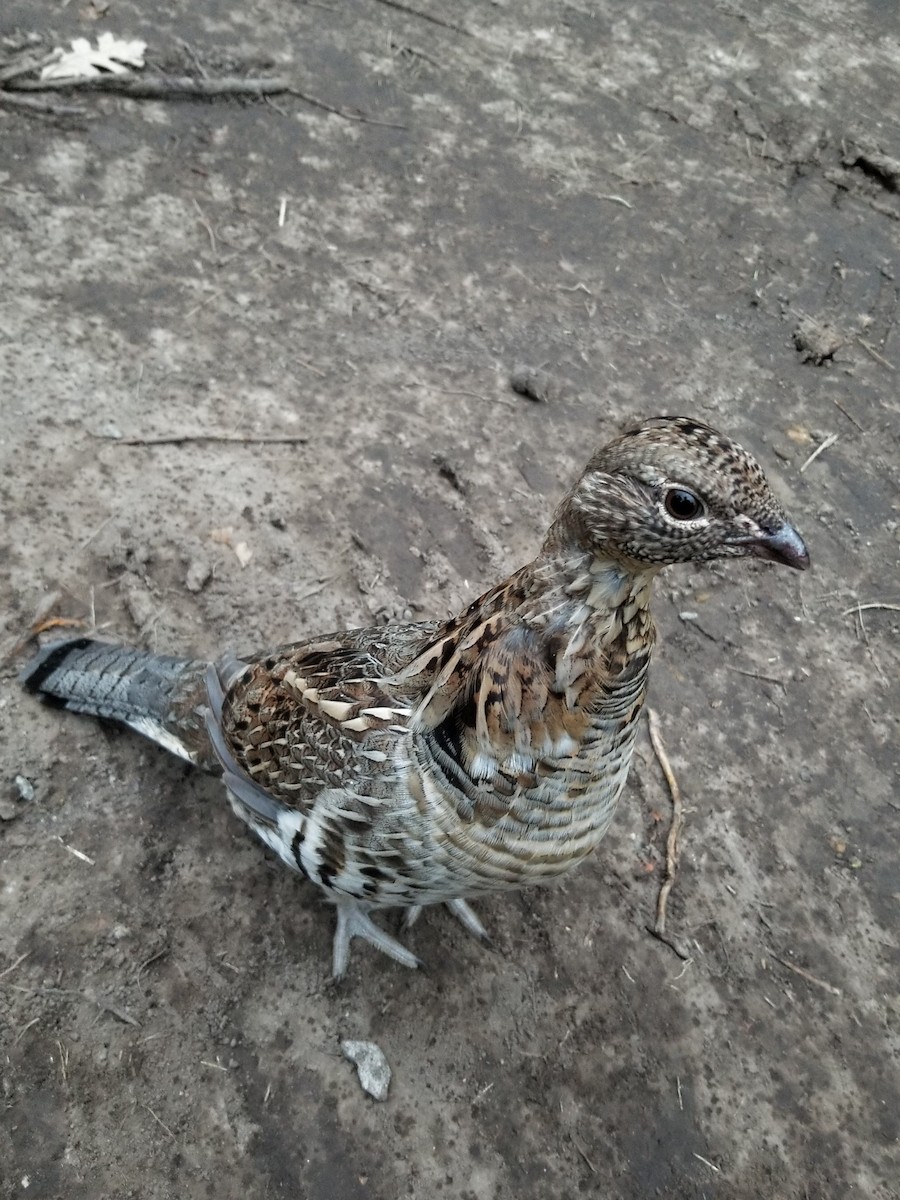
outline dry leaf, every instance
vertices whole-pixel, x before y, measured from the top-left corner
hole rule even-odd
[[[789,427],[786,431],[787,437],[792,441],[799,444],[808,444],[811,440],[811,435],[808,429],[802,426],[796,425]]]
[[[242,541],[235,544],[232,548],[242,568],[246,567],[253,555],[253,550],[248,546],[246,542]]]
[[[98,37],[96,47],[92,47],[86,38],[78,38],[72,41],[71,50],[62,53],[59,59],[45,67],[41,73],[41,79],[64,79],[93,78],[106,73],[122,74],[133,68],[143,68],[146,42],[138,39],[129,41],[119,38],[106,31]]]

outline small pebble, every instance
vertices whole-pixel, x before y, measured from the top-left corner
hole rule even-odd
[[[342,1051],[347,1059],[356,1064],[359,1079],[364,1091],[380,1102],[386,1100],[391,1077],[391,1070],[383,1053],[377,1044],[371,1042],[352,1040],[344,1040],[341,1044]]]
[[[209,580],[212,573],[209,564],[202,560],[196,559],[189,564],[185,579],[185,585],[188,590],[194,593],[200,592]]]
[[[35,794],[35,789],[31,781],[21,774],[16,774],[14,781],[18,794],[20,800],[24,802],[30,802],[34,800]]]

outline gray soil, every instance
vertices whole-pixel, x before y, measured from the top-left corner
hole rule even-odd
[[[331,1200],[708,1197],[792,1200],[899,1196],[897,1051],[898,375],[900,25],[894,0],[741,3],[586,0],[421,0],[409,10],[383,0],[75,4],[3,0],[0,60],[38,36],[43,49],[106,30],[147,39],[152,65],[174,73],[288,76],[306,97],[208,101],[42,96],[85,108],[83,117],[31,116],[0,103],[0,389],[2,458],[0,752],[0,1191],[3,1197],[298,1197]],[[405,938],[429,969],[411,973],[358,943],[344,984],[328,983],[332,915],[313,890],[281,868],[230,813],[218,785],[134,736],[41,706],[14,682],[36,610],[150,648],[212,656],[360,624],[449,614],[533,554],[554,505],[593,447],[639,416],[677,412],[711,421],[755,451],[810,546],[814,568],[805,576],[764,564],[673,570],[657,586],[658,645],[651,696],[687,806],[668,927],[687,958],[651,936],[672,806],[645,728],[617,822],[596,856],[563,886],[481,903],[496,946],[482,948],[444,911],[429,912]],[[340,1047],[345,1037],[377,1042],[394,1072],[386,1103],[368,1098]],[[513,392],[509,374],[521,363],[538,370],[539,402]]]

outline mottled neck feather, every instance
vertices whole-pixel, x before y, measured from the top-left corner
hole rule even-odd
[[[402,673],[405,686],[422,688],[423,697],[417,709],[417,720],[430,727],[443,720],[448,711],[474,689],[487,704],[493,690],[505,710],[522,690],[563,698],[568,711],[604,705],[604,695],[617,708],[641,689],[654,636],[649,604],[651,583],[657,569],[630,569],[623,561],[590,551],[573,539],[560,537],[564,529],[558,521],[537,558],[483,595],[461,614],[446,623]]]

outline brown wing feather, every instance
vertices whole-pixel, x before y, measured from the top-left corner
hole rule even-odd
[[[385,685],[386,668],[396,669],[398,656],[409,658],[436,626],[427,624],[400,627],[402,636],[386,648],[381,629],[351,631],[252,657],[239,672],[225,668],[229,678],[221,705],[221,725],[226,746],[238,765],[289,807],[304,810],[323,788],[347,786],[358,775],[378,786],[378,764],[388,760],[392,735],[405,725],[410,713],[409,700],[399,688]]]

